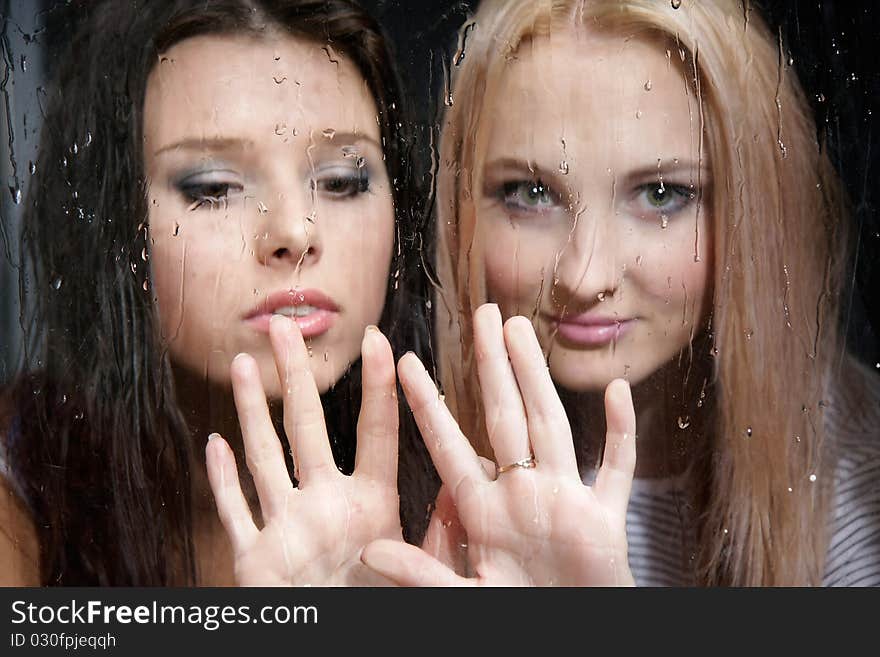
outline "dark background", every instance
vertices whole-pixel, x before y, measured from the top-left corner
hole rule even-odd
[[[821,135],[850,195],[857,237],[847,324],[850,348],[865,362],[880,370],[880,268],[880,214],[878,206],[880,163],[876,141],[878,129],[877,101],[880,96],[880,3],[876,0],[756,0],[753,4],[766,13],[773,29],[779,33],[812,103]],[[457,44],[457,32],[478,1],[428,0],[363,0],[363,4],[385,25],[397,52],[401,73],[416,117],[417,175],[430,191],[431,146],[435,142],[450,57]],[[11,128],[29,106],[21,90],[30,88],[20,83],[18,96],[10,93],[22,71],[19,52],[27,51],[32,60],[39,60],[41,70],[26,75],[48,78],[70,33],[71,0],[0,0],[3,19],[2,52],[6,70],[0,101],[5,102],[7,127]],[[5,284],[0,270],[0,382],[6,378],[17,349],[17,309],[8,271]],[[0,221],[4,251],[0,251],[0,269],[11,267],[2,261],[15,233],[15,208],[4,193]],[[20,153],[33,140],[34,126],[40,119],[32,110],[28,125],[1,149],[5,159]],[[15,183],[7,165],[7,188]],[[39,85],[31,80],[31,89]]]

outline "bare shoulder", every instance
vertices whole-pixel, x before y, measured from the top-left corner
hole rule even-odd
[[[39,549],[35,527],[29,509],[0,468],[0,586],[36,586],[40,585],[39,566]],[[0,398],[0,458],[5,457],[5,443],[7,432],[9,415],[3,412],[5,403]]]
[[[0,586],[39,586],[39,552],[35,528],[29,513],[22,502],[5,479],[0,475],[0,565]]]

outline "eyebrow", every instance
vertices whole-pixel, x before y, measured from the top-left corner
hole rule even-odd
[[[503,157],[492,161],[484,165],[484,170],[493,169],[513,169],[529,171],[537,175],[550,173],[550,171],[536,163],[520,159],[507,157]]]
[[[254,141],[250,139],[230,138],[186,138],[158,148],[154,153],[154,157],[171,150],[191,150],[202,151],[206,150],[221,151],[243,150],[254,145]],[[326,137],[319,132],[314,138],[315,144],[320,144],[322,139],[332,143],[351,144],[359,141],[370,143],[382,152],[382,149],[378,142],[370,136],[355,132],[335,132],[332,137]]]
[[[640,179],[655,178],[685,172],[689,174],[693,173],[704,180],[710,177],[711,171],[703,164],[687,159],[661,159],[660,165],[646,166],[627,172],[626,177],[634,179]],[[554,171],[535,162],[509,157],[502,157],[488,163],[484,166],[484,170],[501,169],[512,169],[533,172],[535,176],[546,175],[555,175]]]

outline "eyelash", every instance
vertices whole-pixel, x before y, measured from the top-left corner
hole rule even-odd
[[[351,198],[370,191],[370,184],[369,175],[364,169],[359,168],[356,174],[328,176],[322,179],[314,179],[311,183],[314,189],[325,192],[331,198],[339,200]],[[331,185],[338,188],[335,190],[331,189]]]
[[[561,202],[559,194],[540,179],[533,180],[516,180],[503,183],[498,192],[498,196],[502,203],[511,211],[543,214],[558,207]],[[524,195],[536,195],[550,202],[542,207],[538,204],[532,205],[524,202]]]
[[[207,207],[211,211],[219,206],[225,207],[228,203],[230,195],[243,192],[243,186],[237,183],[221,181],[189,182],[185,180],[176,184],[176,188],[189,205],[191,211]],[[311,181],[312,188],[323,192],[333,199],[347,199],[366,192],[370,190],[368,172],[359,169],[357,174],[332,176],[321,179],[315,179]]]
[[[189,210],[196,210],[208,205],[210,209],[214,209],[218,206],[224,207],[228,204],[230,193],[240,193],[243,189],[242,185],[233,182],[219,181],[198,181],[190,182],[185,180],[176,184],[178,191],[189,204]]]
[[[562,201],[559,194],[540,179],[516,180],[503,183],[498,191],[497,196],[509,211],[523,213],[545,214],[559,207]],[[659,182],[642,185],[636,188],[635,201],[643,206],[636,209],[639,215],[644,216],[651,213],[659,213],[668,217],[684,210],[697,198],[697,190],[691,185],[685,185]],[[665,196],[668,201],[658,204],[650,200],[650,195],[658,193]],[[525,194],[538,197],[538,203],[532,204],[523,202]],[[546,203],[541,206],[540,199],[545,199]]]
[[[644,197],[645,205],[644,209],[646,213],[657,212],[667,216],[679,213],[689,206],[697,197],[696,189],[692,185],[669,184],[661,182],[643,185],[637,188],[636,202]],[[668,194],[670,202],[663,204],[657,204],[650,200],[650,194],[659,193],[664,195]]]

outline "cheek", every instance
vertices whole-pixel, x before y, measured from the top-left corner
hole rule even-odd
[[[227,247],[229,240],[219,240],[216,234],[196,234],[181,227],[177,236],[159,234],[152,243],[150,252],[151,280],[154,301],[164,336],[178,335],[183,340],[189,332],[186,327],[209,325],[234,312],[240,300],[224,291],[238,288],[232,283],[236,278],[236,272],[243,256],[240,249],[242,239],[238,238],[239,250],[232,252]]]
[[[711,253],[706,250],[701,238],[699,246],[700,260],[695,262],[694,232],[650,245],[638,251],[639,264],[629,265],[633,285],[649,304],[645,309],[652,308],[654,317],[665,317],[668,323],[689,332],[691,326],[700,322],[705,314],[705,308],[710,298],[712,283],[711,279],[712,271]],[[649,243],[642,242],[643,246]]]
[[[536,302],[544,278],[552,275],[551,270],[556,251],[555,245],[547,235],[519,227],[505,220],[487,220],[481,237],[485,256],[484,262],[487,291],[490,300],[500,305],[505,316],[521,313],[524,305],[533,306]]]
[[[359,317],[366,322],[377,323],[384,303],[389,276],[404,275],[390,271],[394,241],[395,216],[390,198],[386,203],[378,204],[367,209],[367,213],[357,217],[362,228],[353,230],[342,226],[332,232],[332,253],[327,252],[328,260],[325,264],[327,276],[337,280],[333,288],[346,290],[351,310],[357,308]]]

